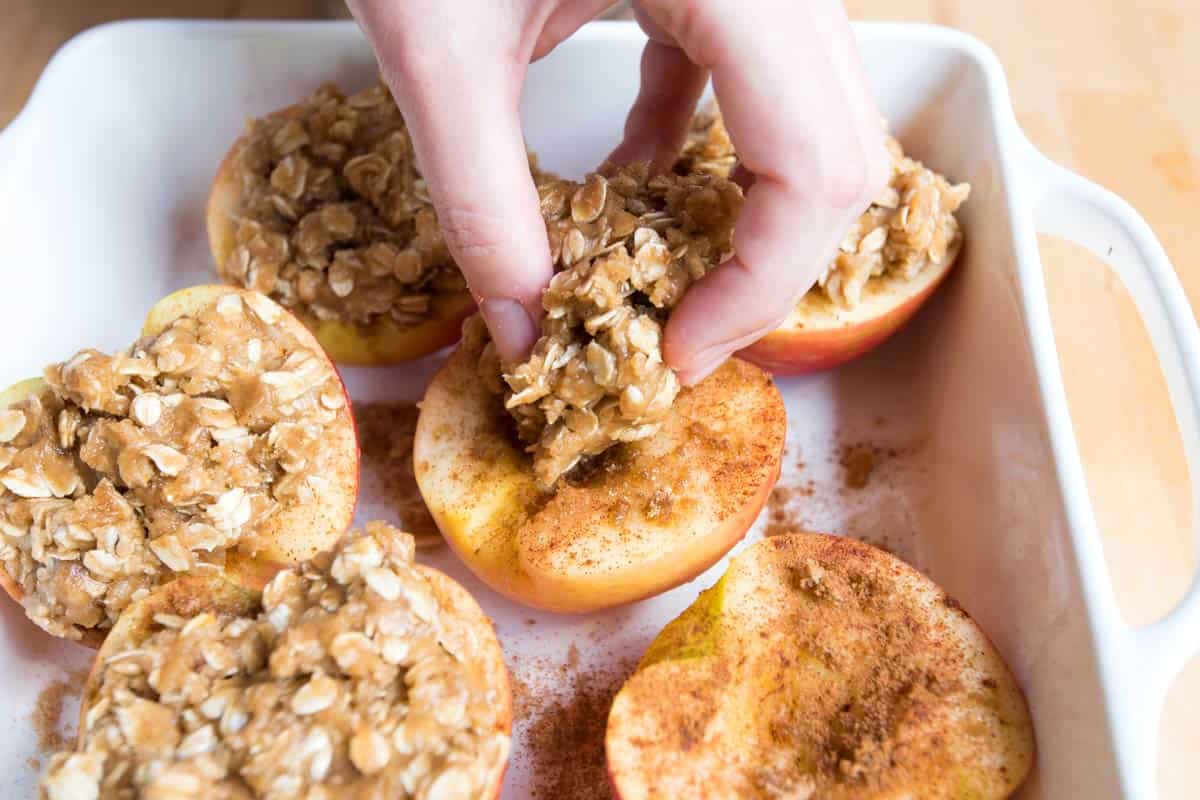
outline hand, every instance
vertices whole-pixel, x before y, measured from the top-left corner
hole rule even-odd
[[[748,174],[746,202],[735,233],[735,255],[693,286],[670,318],[665,335],[665,356],[685,384],[701,380],[729,355],[776,328],[832,257],[844,232],[883,186],[889,171],[881,128],[842,6],[834,0],[775,1],[767,0],[642,0],[634,4],[638,19],[650,38],[642,59],[642,88],[627,121],[624,141],[613,154],[614,161],[650,160],[655,168],[666,169],[679,151],[690,117],[710,73],[730,135]],[[601,0],[350,0],[349,6],[375,48],[384,75],[405,118],[448,245],[476,297],[503,359],[521,360],[537,338],[541,291],[552,275],[547,239],[527,164],[517,105],[528,64],[546,53],[610,3]]]

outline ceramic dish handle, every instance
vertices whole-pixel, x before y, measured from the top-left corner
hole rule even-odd
[[[1132,296],[1150,336],[1165,377],[1186,454],[1193,486],[1193,510],[1200,521],[1200,493],[1196,492],[1200,471],[1200,331],[1182,286],[1162,246],[1144,219],[1122,198],[1051,161],[1026,141],[1022,165],[1028,177],[1027,185],[1033,194],[1037,231],[1058,236],[1086,247],[1116,272]],[[1157,622],[1127,631],[1126,663],[1121,665],[1128,690],[1143,693],[1134,707],[1140,707],[1139,729],[1151,738],[1143,762],[1134,768],[1153,785],[1153,741],[1167,690],[1188,661],[1200,651],[1200,573],[1194,574],[1185,596],[1171,612]]]

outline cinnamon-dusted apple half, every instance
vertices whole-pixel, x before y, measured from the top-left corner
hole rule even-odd
[[[474,800],[498,795],[510,748],[512,705],[509,678],[491,623],[468,593],[445,574],[413,562],[413,539],[384,523],[369,523],[363,532],[353,531],[332,551],[276,575],[259,595],[213,576],[186,576],[162,586],[128,607],[101,648],[83,694],[79,732],[74,749],[52,757],[40,785],[48,800],[75,800],[82,797],[158,797],[233,800],[286,797]]]
[[[228,571],[237,582],[260,586],[279,566],[300,562],[331,546],[349,525],[355,506],[358,454],[348,400],[335,368],[311,334],[298,320],[261,294],[222,286],[198,286],[176,292],[154,305],[135,344],[110,356],[90,348],[45,369],[45,377],[16,384],[0,397],[0,583],[35,623],[52,634],[97,644],[127,606],[180,573]]]
[[[656,594],[692,578],[717,561],[753,524],[778,474],[786,430],[784,403],[767,373],[735,358],[697,386],[684,389],[662,356],[662,330],[668,315],[690,285],[727,254],[742,193],[733,182],[706,174],[649,176],[644,165],[605,168],[581,181],[543,181],[539,186],[552,251],[560,269],[544,293],[542,334],[524,363],[502,364],[478,317],[469,320],[459,347],[435,377],[423,401],[414,444],[414,465],[420,492],[448,542],[480,578],[497,590],[526,604],[554,611],[581,612],[608,607]]]
[[[297,104],[249,122],[247,130],[232,146],[216,174],[206,211],[210,246],[222,281],[268,294],[308,324],[335,361],[354,364],[387,364],[419,358],[456,341],[464,318],[475,308],[459,270],[450,257],[415,160],[406,126],[386,87],[379,85],[346,97],[334,86],[325,86]]]
[[[414,448],[415,467],[422,495],[448,543],[475,574],[495,590],[527,605],[558,612],[584,612],[610,607],[657,594],[693,578],[721,558],[745,533],[755,520],[777,478],[786,426],[784,405],[768,375],[747,362],[732,359],[696,387],[682,390],[660,430],[651,438],[621,444],[605,452],[575,478],[562,479],[551,493],[539,486],[530,457],[511,429],[511,421],[477,376],[478,338],[462,344],[434,379],[424,398]]]
[[[615,697],[607,724],[606,749],[611,780],[621,800],[784,797],[847,800],[894,798],[997,800],[1013,793],[1029,773],[1035,756],[1034,731],[1022,693],[998,652],[969,616],[933,582],[895,557],[861,542],[826,535],[797,533],[762,540],[734,558],[724,577],[654,639],[634,674]]]
[[[838,253],[780,327],[740,353],[743,357],[777,374],[800,374],[838,366],[880,345],[912,318],[952,270],[962,247],[962,233],[954,214],[969,195],[969,184],[955,184],[906,155],[898,141],[887,138],[892,170],[888,186],[845,234]],[[717,106],[710,104],[696,115],[675,169],[727,176],[736,168],[737,157]]]

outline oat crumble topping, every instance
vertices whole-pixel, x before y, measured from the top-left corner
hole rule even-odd
[[[727,179],[706,174],[650,176],[644,164],[617,168],[607,165],[581,182],[556,179],[540,181],[539,194],[557,272],[543,296],[545,316],[541,336],[525,363],[501,365],[491,342],[482,351],[479,376],[496,394],[501,394],[522,439],[530,444],[537,479],[546,489],[585,457],[597,455],[618,442],[640,440],[655,433],[679,391],[678,378],[662,359],[662,326],[688,286],[721,261],[731,250],[733,225],[742,203],[741,189]],[[478,318],[467,325],[465,336],[487,336]]]
[[[433,293],[465,291],[465,282],[447,250],[424,181],[417,167],[407,128],[389,92],[382,84],[348,96],[329,84],[286,112],[251,120],[233,164],[242,195],[236,219],[236,247],[222,266],[224,280],[264,292],[309,320],[343,320],[364,324],[386,315],[403,327],[425,320]]]
[[[925,269],[942,265],[954,252],[961,241],[962,235],[955,213],[967,198],[971,187],[967,183],[951,184],[946,178],[905,155],[898,141],[888,136],[886,143],[891,160],[892,172],[889,184],[845,234],[836,257],[819,278],[814,291],[820,289],[841,308],[853,308],[861,301],[863,291],[871,277],[887,275],[909,280]]]
[[[469,617],[415,562],[412,538],[378,521],[347,535],[336,552],[323,554],[304,566],[282,571],[265,587],[260,606],[245,614],[204,612],[189,617],[158,611],[125,650],[108,655],[88,699],[81,739],[74,752],[55,755],[40,787],[45,800],[91,798],[254,798],[467,800],[479,797],[497,781],[509,749],[506,689],[488,684],[487,647],[497,647],[482,617]]]
[[[111,356],[90,348],[45,369],[47,388],[0,412],[0,563],[21,590],[27,615],[49,633],[79,640],[87,629],[109,629],[124,608],[175,573],[219,568],[233,547],[251,555],[261,547],[256,528],[287,504],[315,502],[327,492],[334,453],[320,444],[344,412],[345,398],[340,381],[323,355],[307,348],[280,322],[281,308],[260,295],[230,290],[195,316],[180,317],[159,334],[143,338]]]

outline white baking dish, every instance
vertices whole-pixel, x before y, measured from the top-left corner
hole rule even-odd
[[[968,240],[960,273],[908,330],[877,353],[838,372],[781,382],[794,429],[783,481],[813,480],[818,493],[794,509],[808,523],[852,534],[881,535],[958,597],[1000,647],[1020,679],[1033,709],[1039,744],[1038,771],[1022,796],[1056,798],[1153,797],[1157,719],[1169,682],[1200,643],[1200,593],[1195,586],[1171,616],[1142,630],[1126,626],[1114,601],[1069,419],[1050,326],[1034,232],[1053,232],[1082,243],[1112,264],[1134,295],[1159,350],[1193,469],[1199,452],[1200,337],[1171,267],[1145,223],[1123,201],[1041,158],[1016,126],[1000,64],[979,41],[934,27],[882,24],[857,28],[882,110],[911,152],[974,189],[963,215]],[[50,63],[25,111],[0,137],[0,313],[4,336],[0,384],[13,382],[86,344],[109,348],[127,343],[151,302],[175,288],[212,279],[201,212],[213,170],[246,116],[283,106],[327,79],[355,88],[373,80],[373,61],[356,29],[350,24],[228,24],[145,22],[102,27],[75,38]],[[641,35],[630,25],[606,23],[588,26],[531,71],[523,109],[529,142],[550,169],[576,174],[595,164],[615,142],[635,89]],[[714,580],[723,563],[692,583],[658,598],[606,614],[569,618],[532,613],[485,590],[444,550],[431,558],[464,582],[494,617],[507,649],[526,663],[536,655],[560,658],[573,641],[585,663],[612,662],[639,652],[656,630]],[[41,636],[13,603],[3,601],[0,673],[7,677],[0,744],[0,795],[31,796],[34,739],[26,718],[44,681],[87,660],[87,651]],[[862,438],[902,449],[862,493],[839,491],[834,448]],[[347,370],[354,398],[418,397],[432,362],[399,370]],[[529,764],[519,735],[505,796],[528,796]],[[386,511],[376,498],[366,497],[359,518]]]

